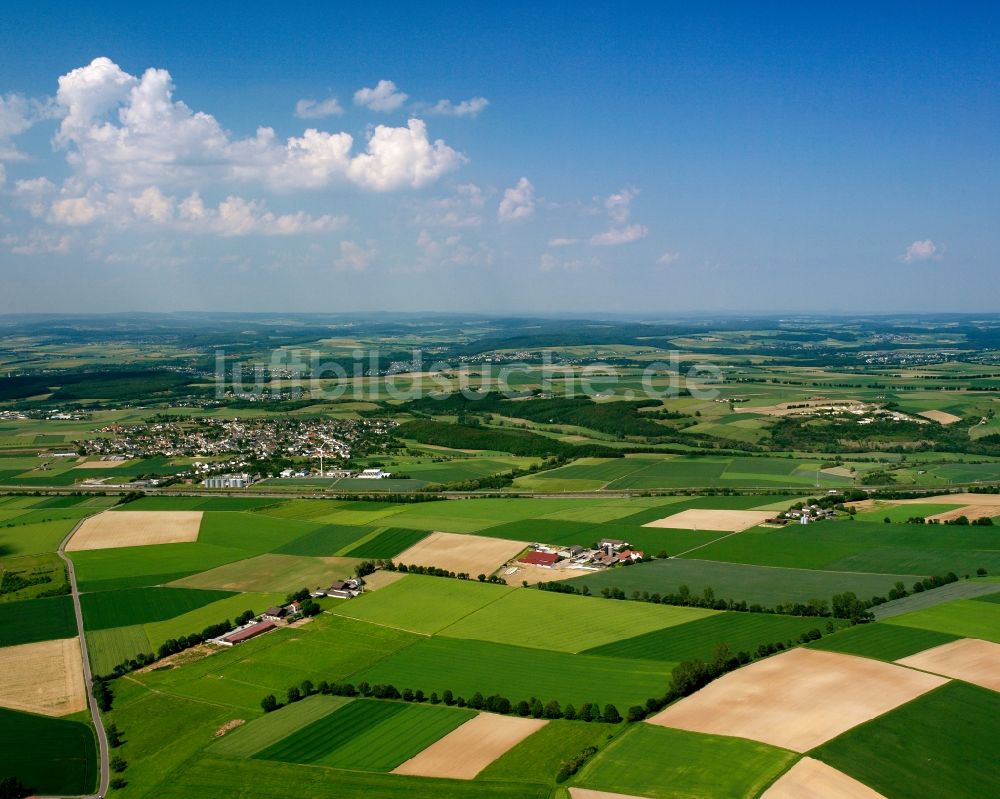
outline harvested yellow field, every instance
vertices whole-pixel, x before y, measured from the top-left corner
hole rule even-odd
[[[644,524],[643,527],[701,530],[728,532],[739,532],[758,525],[775,515],[774,511],[699,509],[687,509],[667,517]]]
[[[160,544],[192,542],[197,540],[203,512],[196,511],[106,511],[84,520],[66,546],[66,551],[79,551]]]
[[[86,461],[80,463],[73,468],[78,469],[112,469],[127,466],[134,462],[132,460],[122,461],[98,460]]]
[[[965,492],[959,493],[926,496],[913,499],[895,500],[885,500],[897,504],[919,504],[923,503],[940,504],[985,505],[1000,507],[1000,494],[986,494]]]
[[[83,677],[83,667],[79,639],[75,638],[40,642],[0,648],[0,705],[11,709],[52,716],[63,716],[86,709],[86,690]]]
[[[439,532],[435,532],[395,557],[395,561],[400,564],[437,567],[458,573],[463,572],[475,576],[481,573],[490,574],[503,564],[510,560],[527,547],[529,543],[481,536]]]
[[[947,682],[943,678],[875,660],[830,652],[798,648],[751,664],[728,674],[654,716],[649,723],[691,731],[747,738],[800,752],[805,752],[864,722],[889,711]]]
[[[474,778],[484,769],[514,746],[544,726],[547,722],[542,720],[481,713],[397,767],[392,773],[419,776],[469,780]]]
[[[961,417],[955,415],[941,410],[929,410],[920,412],[916,415],[926,418],[944,425],[949,425],[961,421]]]
[[[974,504],[967,505],[941,513],[926,517],[930,520],[934,520],[943,523],[964,516],[970,521],[974,521],[981,518],[991,518],[1000,514],[1000,506],[991,504]]]
[[[944,644],[895,661],[902,665],[969,682],[996,691],[1000,692],[1000,644],[976,639],[966,638]]]
[[[885,799],[885,797],[862,783],[819,761],[805,756],[779,779],[762,795],[760,799]]]

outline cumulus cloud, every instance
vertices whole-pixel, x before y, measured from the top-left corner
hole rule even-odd
[[[22,160],[24,156],[13,143],[13,139],[26,131],[38,121],[52,117],[55,113],[51,102],[29,99],[17,94],[0,95],[0,161],[9,161]],[[0,179],[4,176],[6,172],[0,171]]]
[[[424,121],[412,118],[405,127],[376,126],[362,152],[354,154],[354,138],[346,132],[327,132],[311,128],[299,136],[280,141],[271,127],[260,127],[252,138],[234,139],[211,114],[196,112],[173,97],[174,88],[169,71],[149,68],[140,79],[127,74],[107,58],[98,59],[61,77],[56,101],[64,116],[55,141],[67,150],[67,161],[85,178],[129,189],[158,185],[194,188],[217,183],[259,183],[276,190],[321,189],[341,182],[377,191],[422,187],[461,165],[466,158],[440,140],[430,141]]]
[[[943,253],[943,247],[936,244],[930,239],[914,241],[907,247],[900,260],[906,263],[911,263],[932,260],[940,260]]]
[[[26,236],[18,236],[11,234],[3,236],[0,241],[11,253],[19,255],[52,254],[64,255],[70,252],[73,239],[68,235],[60,235],[35,228]]]
[[[579,239],[562,237],[558,237],[548,240],[548,246],[556,248],[559,247],[571,246],[579,243]]]
[[[668,251],[659,257],[656,262],[658,265],[669,266],[679,261],[681,256],[679,252],[670,252]]]
[[[330,97],[324,100],[318,101],[314,99],[308,99],[304,98],[297,101],[295,108],[294,115],[300,119],[315,119],[344,114],[344,109],[335,97]]]
[[[364,247],[351,240],[342,240],[340,244],[340,255],[334,262],[337,269],[360,272],[366,270],[373,260],[376,254],[376,250],[372,242],[367,242]]]
[[[486,265],[492,262],[493,252],[482,242],[472,244],[466,243],[461,233],[453,233],[437,238],[427,230],[420,230],[416,242],[418,256],[414,265],[408,268],[395,271],[424,272],[437,267],[454,267]]]
[[[644,226],[640,224],[633,224],[621,227],[613,227],[607,231],[591,237],[590,243],[597,246],[613,246],[625,244],[633,242],[645,237],[648,233],[648,229]]]
[[[484,97],[478,96],[455,103],[447,99],[443,99],[424,109],[427,114],[458,117],[475,117],[489,105],[489,100]]]
[[[536,204],[534,187],[526,177],[521,177],[516,185],[505,190],[498,208],[498,218],[500,222],[506,223],[528,219],[533,216]]]
[[[396,110],[402,106],[408,98],[407,94],[399,90],[392,80],[379,80],[374,88],[363,88],[356,91],[353,98],[356,105],[363,106],[378,112],[390,112]]]
[[[565,259],[561,259],[551,254],[543,254],[540,259],[539,264],[539,269],[544,272],[550,272],[559,270],[564,271],[578,271],[584,268],[598,266],[599,262],[597,258],[583,259],[577,258]]]

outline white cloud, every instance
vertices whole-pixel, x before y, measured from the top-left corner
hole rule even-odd
[[[645,237],[648,233],[648,229],[644,226],[639,224],[633,224],[622,227],[614,227],[603,233],[597,234],[591,237],[590,243],[599,246],[615,246],[633,242]]]
[[[147,220],[159,224],[167,224],[174,216],[174,203],[172,199],[165,197],[157,187],[149,187],[138,196],[130,199],[130,203],[137,218]]]
[[[484,97],[478,96],[455,103],[447,99],[443,99],[425,109],[425,113],[436,115],[459,117],[475,117],[489,105],[489,100]]]
[[[575,271],[579,271],[588,267],[595,267],[599,265],[599,261],[597,258],[583,259],[561,259],[551,254],[543,254],[540,258],[539,267],[542,272],[550,272],[558,270],[571,272]]]
[[[367,242],[364,247],[351,240],[342,240],[340,244],[340,257],[335,260],[335,266],[339,269],[361,272],[367,269],[376,255],[376,250],[372,242]]]
[[[931,260],[940,260],[943,254],[943,247],[939,246],[929,239],[915,241],[907,247],[904,253],[900,258],[901,261],[908,263]]]
[[[126,73],[108,59],[100,58],[61,77],[56,101],[65,114],[55,141],[68,150],[67,160],[83,177],[129,190],[154,185],[196,188],[223,183],[259,183],[276,190],[318,189],[344,182],[379,191],[422,187],[461,165],[466,158],[439,140],[429,141],[424,121],[411,119],[406,127],[376,126],[362,153],[353,154],[354,138],[346,132],[327,132],[309,128],[300,136],[280,141],[270,127],[260,127],[252,138],[233,139],[212,115],[194,111],[173,97],[174,86],[166,69],[147,69],[140,80]]]
[[[528,219],[533,216],[535,208],[535,191],[533,185],[526,177],[522,177],[515,186],[505,190],[498,208],[498,220],[504,223]]]
[[[48,208],[49,198],[57,191],[55,186],[47,177],[38,177],[38,178],[19,180],[15,183],[14,194],[18,202],[27,209],[33,217],[40,218],[44,216]]]
[[[414,215],[411,223],[423,227],[450,227],[454,228],[477,227],[483,222],[481,213],[487,198],[487,192],[478,186],[470,183],[456,186],[453,194],[447,197],[432,199],[422,203]]]
[[[0,241],[11,253],[20,255],[51,254],[65,255],[71,251],[72,239],[69,235],[56,235],[36,228],[26,236],[5,235]]]
[[[51,207],[51,218],[54,223],[72,226],[78,226],[89,225],[105,215],[107,208],[103,203],[95,202],[86,196],[63,198],[54,202]]]
[[[492,263],[493,253],[484,243],[472,244],[466,243],[461,233],[453,233],[437,239],[426,230],[421,230],[417,238],[416,243],[419,254],[414,267],[394,271],[424,272],[436,267],[447,266],[463,266],[486,265]]]
[[[571,246],[579,243],[579,239],[560,237],[549,239],[548,246],[551,247],[560,247]]]
[[[335,97],[331,97],[320,101],[304,98],[297,101],[295,108],[294,115],[300,119],[315,119],[344,114],[344,109]]]
[[[55,111],[49,100],[32,100],[16,94],[0,95],[0,161],[24,160],[24,155],[16,148],[12,140],[27,130],[38,121],[52,117]],[[6,173],[0,171],[0,178]],[[4,182],[0,179],[0,186]]]
[[[625,187],[620,191],[609,195],[604,204],[609,215],[614,222],[621,224],[627,221],[631,212],[631,204],[640,191],[633,187]]]
[[[681,256],[679,252],[671,252],[667,251],[656,260],[657,265],[665,265],[663,266],[671,265],[678,262]]]
[[[356,91],[353,98],[356,105],[364,106],[374,111],[383,112],[390,112],[400,108],[408,98],[407,94],[399,90],[392,80],[380,80],[374,88],[363,88]]]

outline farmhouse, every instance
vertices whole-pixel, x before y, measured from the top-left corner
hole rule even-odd
[[[345,581],[335,581],[322,593],[326,596],[334,598],[350,599],[362,594],[362,587],[360,581],[356,579],[350,579]]]
[[[233,646],[277,628],[277,625],[272,621],[266,620],[264,621],[256,621],[235,630],[227,634],[211,640],[215,644],[223,646]]]
[[[628,542],[621,540],[606,538],[599,541],[599,548],[604,550],[609,553],[613,551],[617,552],[622,550],[629,546]]]
[[[284,618],[287,614],[285,608],[275,606],[267,609],[262,616],[265,620],[274,621],[278,621]]]
[[[559,555],[555,553],[549,553],[537,551],[532,551],[518,558],[518,561],[525,564],[539,566],[545,568],[552,568],[559,559]]]

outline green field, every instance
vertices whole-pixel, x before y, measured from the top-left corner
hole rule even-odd
[[[77,633],[76,623],[72,601],[69,595],[13,602],[0,603],[0,647],[50,640],[75,637]]]
[[[743,799],[755,796],[797,758],[792,752],[748,740],[680,731],[642,723],[634,726],[597,755],[573,780],[573,784],[604,791],[664,799]]]
[[[81,511],[71,518],[20,524],[16,520],[7,523],[11,525],[0,527],[0,556],[26,555],[56,551],[60,543],[73,528],[77,522],[86,512]]]
[[[239,549],[192,542],[75,552],[71,553],[76,568],[79,587],[82,592],[102,591],[164,584],[192,574],[247,558],[248,554]]]
[[[631,602],[618,602],[529,589],[517,589],[474,613],[465,616],[440,632],[442,636],[472,639],[568,652],[577,652],[641,633],[670,627],[713,615],[715,611]]]
[[[475,716],[475,712],[439,705],[421,705],[363,699],[358,699],[307,725],[254,755],[258,759],[317,765],[365,771],[387,772],[409,759],[446,734]]]
[[[1000,738],[1000,693],[959,682],[951,682],[888,713],[849,731],[813,751],[813,756],[850,775],[892,799],[923,799],[931,796],[958,799],[980,799],[997,794],[997,742]]]
[[[85,630],[98,630],[167,620],[231,596],[232,592],[213,590],[150,587],[82,594],[81,601]]]
[[[706,588],[712,588],[715,597],[771,607],[788,602],[806,603],[811,599],[823,599],[828,602],[834,594],[851,591],[866,599],[876,595],[885,596],[897,581],[903,581],[908,588],[919,578],[913,575],[887,574],[863,574],[803,569],[765,567],[688,558],[672,558],[608,570],[563,582],[581,588],[586,585],[592,593],[599,593],[604,588],[619,588],[629,595],[634,591],[665,594],[678,592],[680,586],[686,585],[694,596],[701,596]],[[700,556],[711,548],[706,548],[697,552]]]
[[[88,725],[77,721],[39,716],[0,708],[0,775],[17,777],[25,785],[43,795],[78,795],[93,792],[97,781],[97,749],[94,733]]]
[[[479,641],[441,638],[435,637],[407,647],[352,676],[353,682],[390,683],[399,688],[421,689],[428,695],[450,689],[457,696],[469,697],[477,691],[485,696],[496,693],[506,696],[513,702],[535,696],[544,702],[553,699],[578,706],[587,702],[614,703],[622,710],[664,693],[673,663],[646,661],[624,661],[619,658],[580,655]]]
[[[886,619],[883,623],[940,632],[961,637],[973,637],[1000,643],[1000,604],[973,600],[958,600],[949,603]]]
[[[311,531],[275,549],[277,553],[290,555],[309,556],[332,556],[351,549],[357,542],[367,535],[373,532],[373,528],[365,526],[342,524],[328,524]]]
[[[90,661],[93,672],[98,675],[110,675],[115,667],[142,654],[150,653],[152,649],[143,624],[129,626],[88,631],[86,633]]]
[[[268,553],[221,566],[177,580],[170,585],[181,588],[221,589],[226,591],[291,592],[306,587],[310,588],[327,587],[335,580],[354,576],[354,568],[360,561],[352,558],[312,557],[294,556]]]
[[[379,533],[373,538],[364,541],[353,548],[347,554],[352,557],[374,559],[392,559],[427,536],[427,531],[393,527]]]
[[[315,695],[267,714],[229,732],[217,741],[206,748],[207,752],[241,758],[251,757],[265,749],[296,734],[318,720],[328,716],[353,700],[348,698],[325,695]]]
[[[800,635],[813,629],[825,630],[828,619],[749,613],[724,612],[707,618],[656,631],[586,650],[585,654],[636,659],[678,662],[697,658],[707,662],[718,644],[725,643],[733,653],[744,651],[753,654],[759,644],[796,641]]]
[[[812,648],[892,661],[956,640],[957,636],[934,631],[879,623],[853,626],[808,645]]]
[[[282,500],[259,497],[191,497],[147,496],[118,507],[117,510],[140,511],[187,510],[214,511],[248,511],[279,506]]]
[[[884,522],[884,518],[888,518],[894,523],[905,523],[908,519],[916,517],[926,517],[956,509],[960,505],[948,504],[918,503],[914,504],[902,504],[884,503],[870,511],[860,512],[855,515],[855,521],[874,522]]]
[[[780,529],[754,528],[718,541],[698,551],[697,558],[702,559],[770,566],[896,574],[944,574],[950,571],[960,574],[973,572],[981,566],[993,573],[1000,571],[1000,544],[991,528],[932,525],[884,524],[852,521],[834,521],[804,526],[792,524]]]
[[[374,592],[367,593],[346,603],[342,602],[332,607],[332,612],[355,619],[427,635],[435,633],[479,609],[500,599],[514,588],[463,580],[415,575],[408,576]]]
[[[37,598],[43,595],[53,595],[70,591],[65,564],[54,552],[12,557],[0,557],[0,574],[9,573],[31,584],[0,595],[0,604]]]
[[[476,779],[481,781],[546,782],[553,783],[563,763],[579,754],[588,747],[600,748],[622,730],[620,726],[596,722],[584,723],[561,720],[553,720],[511,749],[483,770]]]

